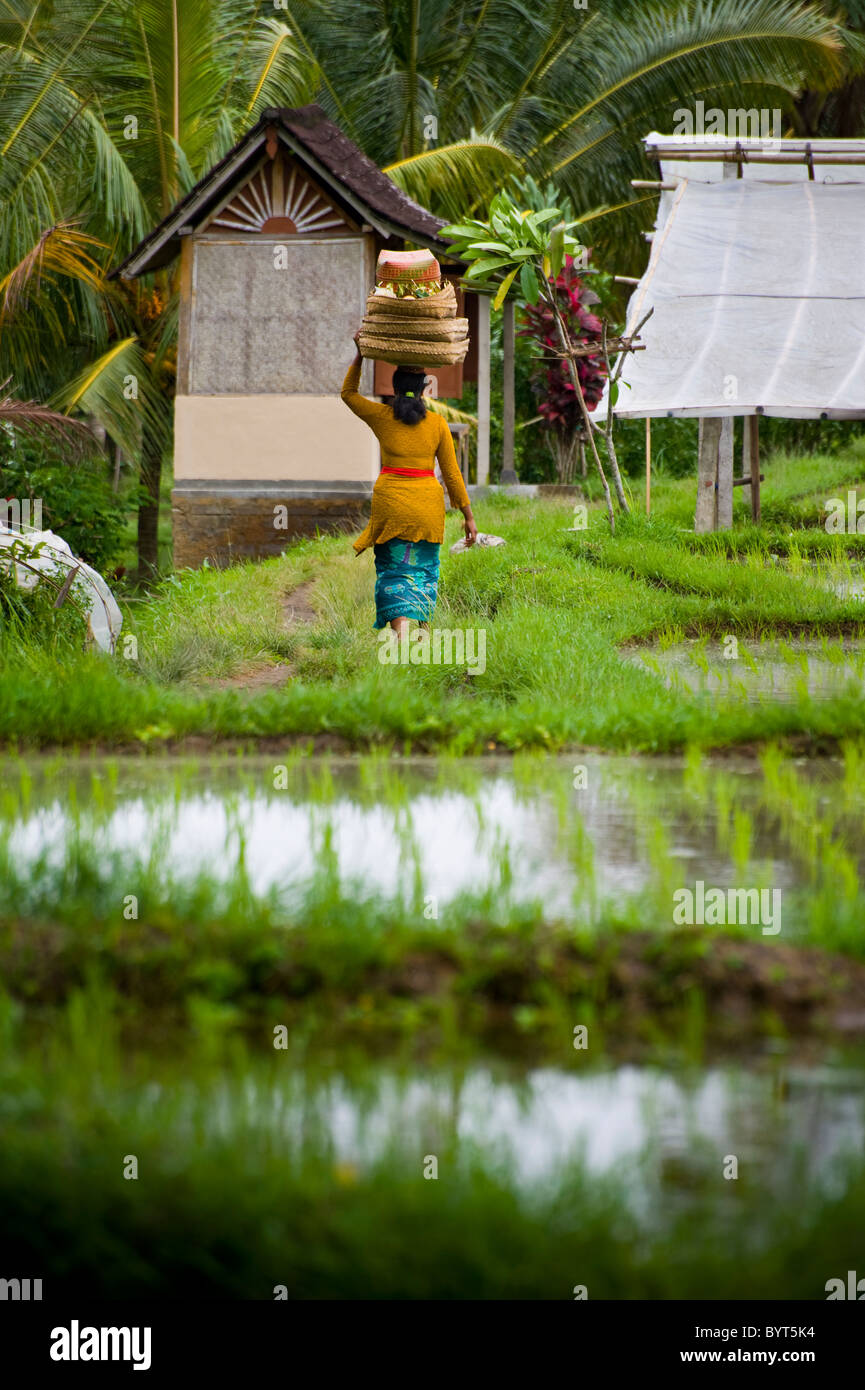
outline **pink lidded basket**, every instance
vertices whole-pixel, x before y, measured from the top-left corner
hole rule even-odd
[[[434,281],[440,280],[441,272],[439,263],[434,255],[428,250],[411,251],[394,251],[382,250],[379,254],[376,271],[376,283],[404,283]]]

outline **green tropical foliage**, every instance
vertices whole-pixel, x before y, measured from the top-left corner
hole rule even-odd
[[[539,181],[554,178],[580,215],[616,207],[621,213],[608,221],[605,236],[633,259],[642,249],[634,234],[645,222],[645,210],[631,192],[629,180],[646,172],[639,142],[650,129],[670,127],[674,112],[701,98],[721,106],[791,107],[794,94],[805,84],[824,90],[838,83],[846,68],[861,63],[858,46],[821,6],[777,0],[595,0],[580,10],[569,0],[445,0],[369,0],[361,6],[354,0],[283,0],[287,22],[315,58],[320,76],[316,98],[336,121],[414,197],[424,186],[434,209],[454,219],[468,210],[461,196],[469,178],[474,206],[481,207],[500,186],[505,153]]]
[[[131,7],[116,0],[5,0],[0,15],[0,381],[11,375],[15,393],[92,414],[140,465],[143,487],[138,546],[143,567],[154,566],[161,464],[170,436],[176,318],[174,273],[169,267],[142,285],[117,284],[107,273],[268,106],[317,102],[411,195],[448,217],[483,216],[490,198],[516,172],[555,182],[584,224],[591,221],[596,254],[615,246],[619,271],[629,270],[645,250],[637,236],[649,210],[631,192],[630,177],[645,172],[639,138],[696,97],[725,105],[790,106],[802,88],[827,92],[862,67],[858,42],[820,5],[783,0],[595,0],[584,10],[559,0],[299,0],[251,4],[244,0],[144,0]]]
[[[0,491],[21,500],[41,501],[41,526],[60,535],[70,544],[76,556],[103,572],[119,560],[124,546],[127,520],[127,503],[124,497],[114,491],[98,457],[94,436],[87,431],[81,445],[82,453],[74,467],[68,467],[68,454],[57,446],[56,437],[20,438],[8,453],[0,446]]]
[[[604,468],[595,443],[592,422],[578,360],[582,350],[574,336],[559,293],[560,278],[565,267],[584,257],[585,249],[571,231],[577,222],[564,222],[560,208],[520,209],[508,193],[501,193],[492,198],[489,220],[468,219],[444,228],[442,233],[450,238],[454,252],[468,266],[465,281],[494,294],[493,305],[498,309],[516,284],[525,303],[531,308],[541,302],[550,326],[548,354],[557,349],[563,369],[569,379],[584,430],[602,484],[611,531],[615,525],[612,500]],[[606,435],[608,456],[620,508],[627,513],[629,509],[609,429]]]

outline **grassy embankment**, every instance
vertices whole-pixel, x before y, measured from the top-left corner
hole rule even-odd
[[[276,1007],[310,1023],[327,1016],[366,1035],[378,1028],[441,1035],[455,1016],[462,1034],[555,1032],[575,1001],[612,1026],[643,1038],[709,1020],[716,1033],[817,1027],[859,1007],[862,980],[827,957],[811,959],[801,948],[861,955],[862,901],[855,844],[862,816],[856,797],[865,711],[861,690],[820,702],[799,691],[787,703],[700,698],[675,690],[619,655],[626,644],[737,634],[754,661],[767,635],[818,633],[837,658],[840,640],[863,627],[862,601],[842,598],[805,561],[812,552],[836,568],[861,554],[861,536],[830,537],[818,523],[829,469],[838,494],[865,473],[861,456],[775,463],[760,531],[742,524],[728,537],[695,538],[688,528],[694,486],[689,482],[659,489],[656,517],[621,523],[614,538],[597,510],[586,533],[565,534],[566,507],[501,498],[479,507],[480,525],[507,535],[506,548],[446,559],[439,624],[487,627],[487,670],[473,677],[458,667],[382,667],[371,630],[370,563],[356,560],[343,538],[306,542],[267,564],[177,574],[130,614],[138,661],[79,655],[67,642],[17,648],[7,639],[0,683],[0,736],[21,744],[102,742],[147,747],[192,735],[238,738],[336,735],[354,745],[441,750],[548,749],[567,743],[643,749],[688,747],[698,781],[700,749],[766,740],[766,818],[782,826],[811,879],[785,898],[785,934],[777,941],[727,929],[722,952],[712,931],[671,931],[672,893],[685,871],[671,861],[662,808],[647,806],[641,819],[651,837],[652,883],[625,903],[602,902],[590,890],[572,920],[553,921],[542,903],[526,905],[485,887],[453,906],[444,922],[426,923],[419,902],[348,889],[324,854],[319,875],[288,903],[256,896],[241,873],[225,889],[203,875],[193,886],[172,881],[155,852],[141,862],[107,852],[75,834],[60,860],[23,867],[4,850],[2,915],[7,987],[19,1003],[51,1008],[94,979],[129,1007],[161,1008],[179,1020],[211,1006],[241,1024]],[[834,817],[768,742],[842,747],[847,766]],[[772,884],[771,867],[754,860],[748,814],[727,789],[717,831],[729,851],[731,884]],[[291,666],[284,690],[208,689],[206,684],[266,660]],[[574,834],[574,869],[591,885],[593,866],[577,803],[565,813]],[[312,621],[283,627],[283,595],[311,582]],[[120,907],[129,893],[141,899],[141,918],[126,922]],[[12,820],[27,786],[6,792]]]
[[[844,662],[843,640],[865,633],[862,600],[840,597],[829,582],[862,558],[865,536],[827,536],[821,510],[827,496],[842,496],[865,477],[865,458],[856,450],[841,459],[774,460],[768,467],[762,528],[751,527],[738,497],[736,529],[727,535],[696,538],[691,531],[694,481],[657,484],[651,522],[637,512],[610,537],[602,511],[591,508],[588,531],[566,534],[571,508],[559,502],[497,498],[477,505],[479,526],[505,536],[508,546],[452,558],[445,549],[437,626],[485,629],[486,671],[472,676],[461,666],[387,666],[380,664],[372,620],[372,558],[355,558],[345,537],[301,542],[270,563],[174,574],[149,599],[128,605],[126,632],[138,638],[137,659],[80,654],[65,641],[34,647],[6,636],[0,645],[0,740],[27,746],[87,744],[146,747],[203,735],[206,740],[320,737],[352,748],[390,744],[400,749],[470,751],[581,746],[656,751],[692,745],[716,747],[789,737],[816,749],[865,733],[865,704],[859,687],[818,702],[801,690],[785,703],[703,699],[666,688],[660,678],[621,657],[627,645],[739,636],[746,661],[760,661],[761,642],[773,637],[823,638],[827,657]],[[284,596],[306,584],[313,621],[286,622]],[[285,684],[263,690],[246,675],[268,663],[285,666]],[[458,518],[448,521],[447,544],[458,536]]]

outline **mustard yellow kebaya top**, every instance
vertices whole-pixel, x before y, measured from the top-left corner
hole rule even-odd
[[[366,398],[358,392],[361,365],[355,362],[348,370],[341,392],[342,399],[356,415],[369,425],[381,445],[382,466],[410,470],[431,470],[438,461],[453,506],[461,508],[470,503],[457,462],[452,437],[443,417],[429,411],[424,419],[412,425],[397,421],[390,406]],[[358,554],[372,545],[398,538],[413,542],[423,540],[441,544],[444,538],[445,507],[442,488],[434,476],[405,477],[381,472],[373,488],[370,523],[353,545]]]

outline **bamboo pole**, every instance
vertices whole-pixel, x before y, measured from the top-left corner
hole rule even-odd
[[[514,467],[515,409],[515,306],[513,299],[506,299],[503,308],[503,411],[502,416],[503,438],[502,468],[500,475],[500,484],[516,484],[518,480]]]
[[[655,146],[645,152],[648,159],[659,162],[696,162],[801,165],[808,167],[822,165],[865,165],[865,154],[817,154],[811,153],[810,158],[806,152],[793,152],[764,150],[760,151],[719,145],[715,150],[692,151],[686,147],[669,147]]]
[[[477,391],[478,397],[477,457],[477,483],[482,486],[489,483],[490,444],[490,297],[480,293],[477,298],[478,308],[478,343],[477,347],[478,369]]]
[[[750,463],[752,520],[759,524],[761,517],[760,478],[759,423],[759,415],[749,416],[747,423],[750,431]]]
[[[651,417],[646,416],[645,425],[645,452],[646,474],[646,512],[647,518],[650,514],[651,506]]]

